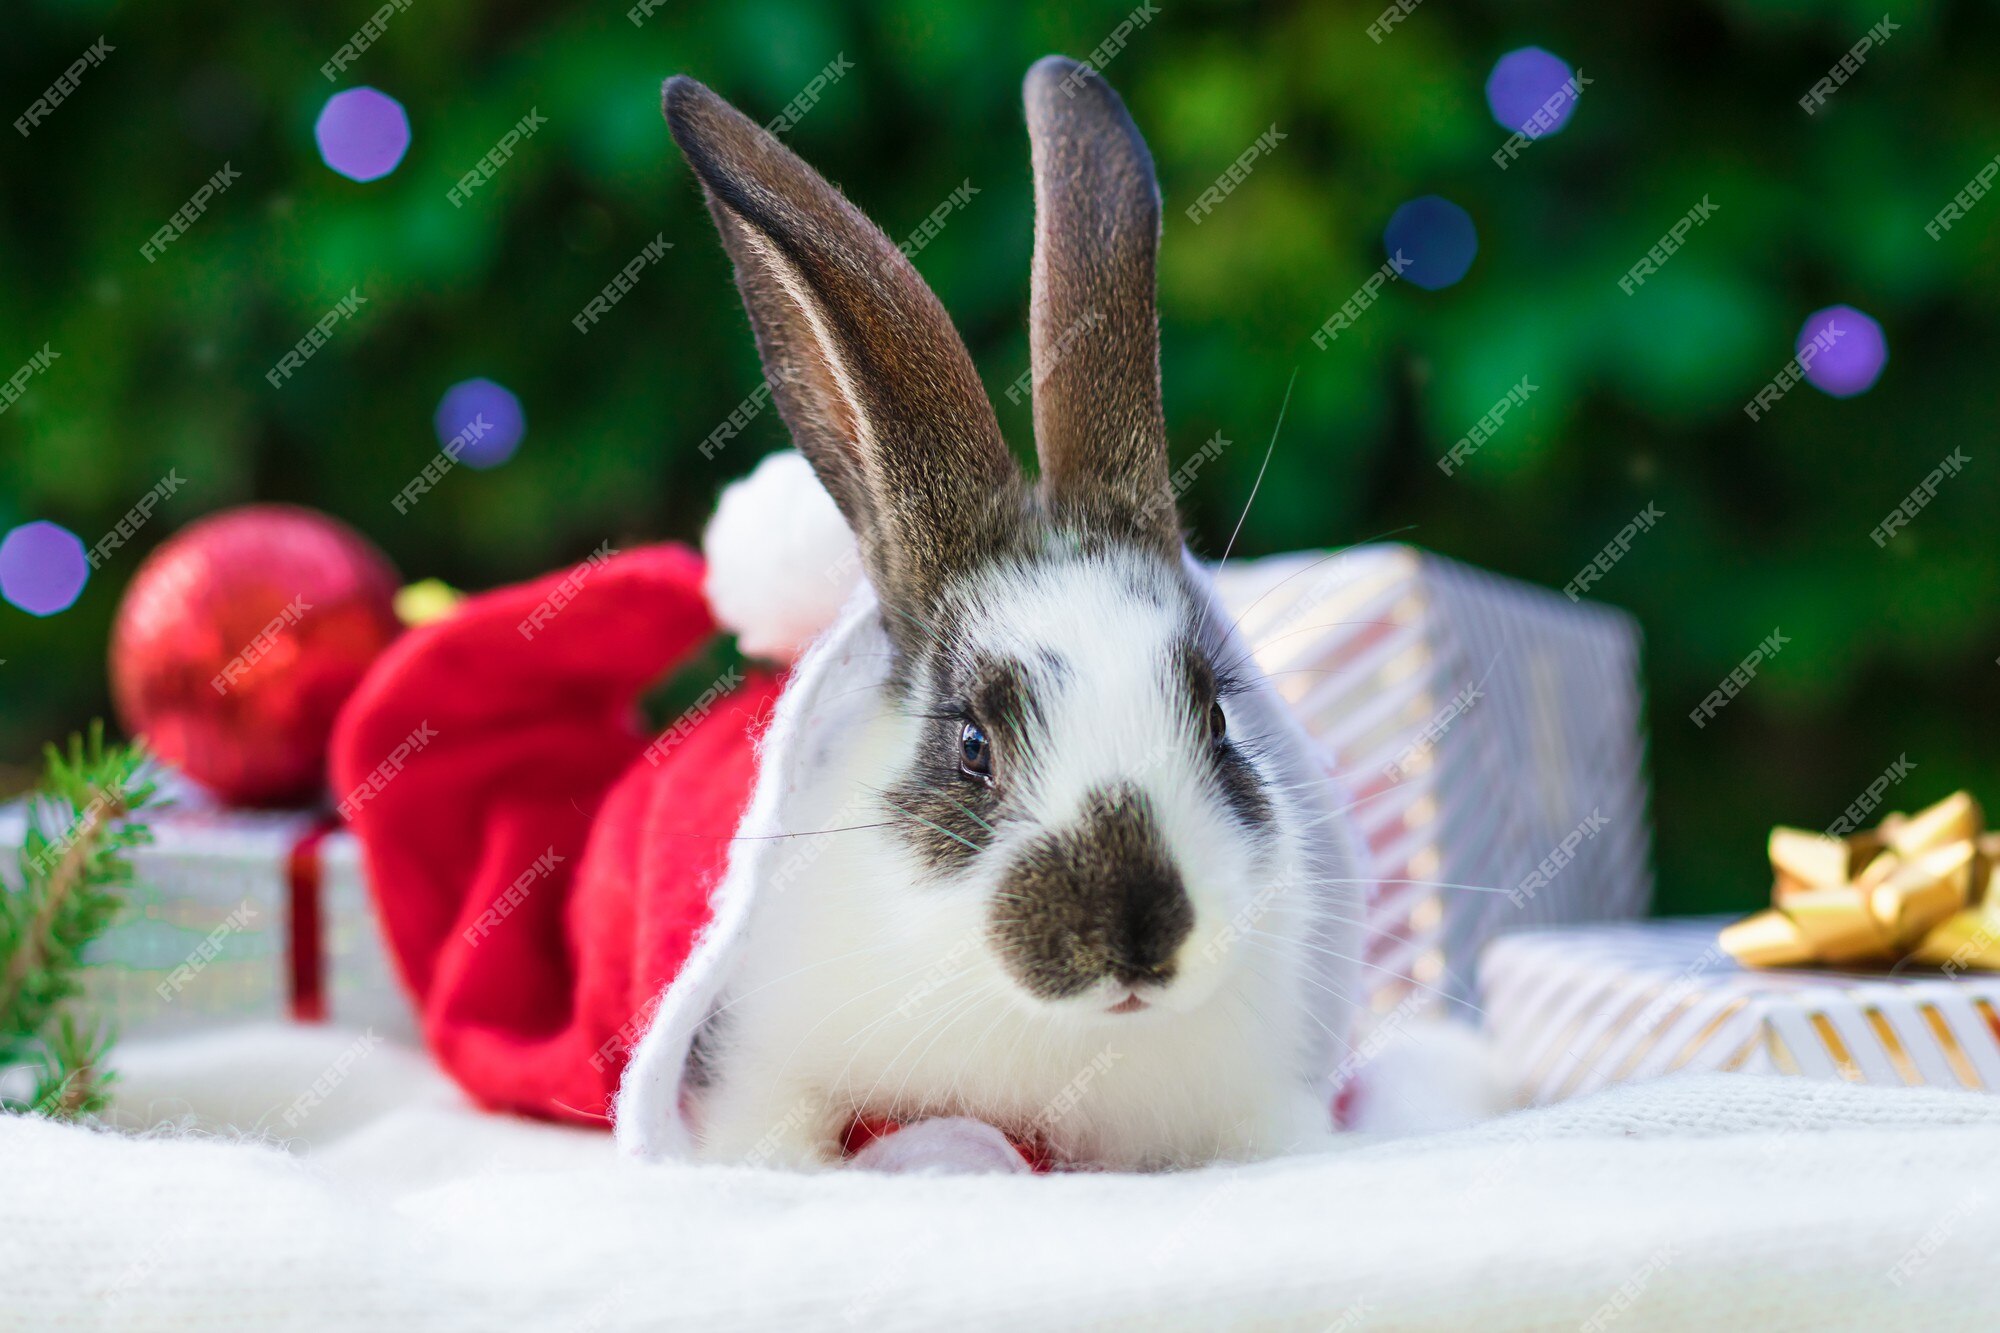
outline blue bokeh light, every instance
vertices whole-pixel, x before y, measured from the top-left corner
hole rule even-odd
[[[516,452],[525,434],[525,416],[519,398],[510,390],[489,378],[472,378],[452,385],[443,395],[434,414],[434,428],[440,445],[455,453],[461,461],[476,469],[494,468],[508,461]]]
[[[1471,216],[1461,207],[1439,196],[1429,195],[1409,201],[1397,209],[1386,226],[1383,239],[1386,252],[1393,263],[1400,253],[1405,262],[1401,278],[1427,290],[1437,290],[1455,284],[1466,275],[1478,250],[1478,234]]]
[[[1487,81],[1485,91],[1491,114],[1502,127],[1534,139],[1558,133],[1566,126],[1577,105],[1576,91],[1566,91],[1574,73],[1568,63],[1542,48],[1530,46],[1510,52],[1498,59]],[[1535,119],[1545,106],[1551,108],[1548,121],[1537,125]]]

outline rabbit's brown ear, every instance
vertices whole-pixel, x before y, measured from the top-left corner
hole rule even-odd
[[[666,82],[662,104],[669,128],[700,181],[734,268],[776,402],[795,440],[856,532],[871,581],[882,599],[919,614],[938,587],[994,549],[1021,514],[1022,477],[1005,445],[973,363],[940,303],[897,247],[839,192],[766,131],[697,81],[679,76]]]
[[[1063,56],[1047,56],[1030,68],[1023,85],[1032,152],[1036,209],[1030,324],[1035,433],[1045,488],[1056,513],[1178,550],[1181,536],[1172,495],[1160,387],[1154,268],[1161,225],[1159,195],[1150,152],[1119,97],[1095,71]]]

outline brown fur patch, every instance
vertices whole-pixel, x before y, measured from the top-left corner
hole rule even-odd
[[[1017,664],[938,650],[929,654],[931,696],[925,703],[928,718],[916,757],[904,779],[885,795],[885,813],[896,822],[898,831],[934,874],[957,870],[991,843],[998,825],[1013,816],[1011,796],[1020,791],[1035,748],[1046,742],[1044,717],[1028,688],[1025,674]],[[968,713],[985,731],[994,751],[992,782],[983,782],[964,774],[959,763],[961,732]]]
[[[1011,865],[991,909],[988,930],[997,952],[1025,990],[1047,999],[1075,995],[1106,975],[1128,984],[1168,982],[1174,974],[1174,953],[1193,927],[1193,908],[1157,829],[1150,803],[1142,791],[1122,786],[1095,793],[1077,825],[1041,836]]]
[[[694,80],[678,77],[667,82],[662,103],[670,127],[701,184],[730,256],[778,407],[795,439],[857,534],[869,578],[886,607],[903,612],[888,625],[899,643],[913,643],[941,588],[1013,540],[1026,506],[1026,484],[1005,445],[973,363],[940,303],[903,255],[853,204],[769,133]]]
[[[1030,309],[1034,420],[1043,483],[1053,510],[1077,525],[1177,554],[1182,541],[1171,490],[1160,384],[1155,272],[1160,226],[1159,194],[1149,150],[1118,96],[1100,76],[1063,57],[1049,56],[1030,68],[1023,89],[1032,152],[1037,210]]]

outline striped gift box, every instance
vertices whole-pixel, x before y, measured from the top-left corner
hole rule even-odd
[[[416,1021],[380,934],[353,837],[316,812],[243,810],[224,807],[172,772],[161,772],[161,785],[174,801],[146,818],[155,841],[130,853],[136,879],[120,918],[86,949],[85,1013],[109,1021],[121,1035],[155,1034],[258,1019],[330,1019],[351,1027],[373,1027],[384,1036],[414,1040]],[[11,887],[16,853],[24,836],[24,808],[17,802],[0,807],[0,884]]]
[[[1261,664],[1325,748],[1325,761],[1366,844],[1369,878],[1364,972],[1375,1012],[1420,1010],[1471,999],[1477,951],[1500,932],[1537,926],[1644,916],[1652,892],[1636,623],[1625,613],[1486,573],[1402,544],[1385,544],[1240,562],[1217,572],[1218,587]]]
[[[1488,946],[1478,966],[1487,1029],[1522,1104],[1545,1104],[1604,1087],[1683,1070],[1783,1073],[1864,1083],[2000,1090],[2000,975],[1970,971],[1950,978],[1936,971],[1745,970],[1719,948],[1716,933],[1730,918],[1697,918],[1568,928],[1511,935]]]

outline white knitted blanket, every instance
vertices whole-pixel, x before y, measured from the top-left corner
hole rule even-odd
[[[607,1137],[473,1112],[418,1054],[384,1045],[358,1053],[351,1033],[262,1028],[125,1051],[123,1115],[171,1127],[138,1136],[0,1118],[0,1329],[953,1329],[1079,1328],[1462,1329],[1988,1329],[2000,1313],[2000,1097],[1734,1076],[1679,1077],[1427,1138],[1362,1142],[1336,1154],[1166,1176],[896,1176],[851,1171],[816,1176],[618,1160]]]

